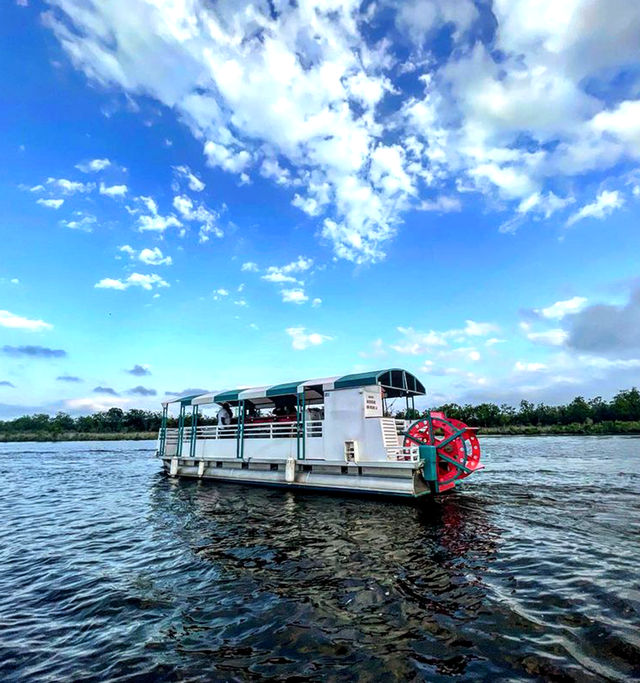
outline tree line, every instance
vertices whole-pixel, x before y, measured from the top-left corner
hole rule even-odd
[[[528,426],[539,427],[576,424],[598,424],[640,421],[640,391],[635,388],[619,391],[609,402],[600,397],[589,399],[579,396],[566,405],[549,405],[522,400],[517,407],[505,404],[481,403],[477,405],[450,403],[430,409],[444,412],[449,417],[458,419],[469,425],[484,428],[498,428],[516,426]],[[157,432],[161,425],[162,416],[160,412],[131,409],[126,411],[115,407],[108,410],[84,416],[73,417],[61,411],[54,416],[42,413],[0,422],[0,433],[8,436],[14,434],[127,434]],[[409,410],[408,414],[402,411],[395,416],[415,419],[426,415],[428,411]],[[215,417],[199,415],[198,425],[215,424]],[[177,427],[177,420],[174,416],[168,420],[168,427]],[[188,413],[185,423],[188,427],[192,418]]]
[[[640,391],[635,388],[619,391],[609,402],[600,397],[586,399],[581,396],[575,397],[570,403],[563,405],[549,405],[542,403],[535,404],[523,399],[517,407],[508,404],[482,403],[477,405],[450,403],[431,409],[443,412],[447,416],[461,421],[471,426],[490,428],[517,426],[533,426],[538,427],[575,424],[598,424],[610,422],[619,422],[640,421]],[[399,413],[398,417],[418,418],[426,415],[429,411],[410,411],[406,416],[404,412]]]

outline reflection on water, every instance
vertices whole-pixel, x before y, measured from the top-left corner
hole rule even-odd
[[[58,679],[240,680],[271,677],[319,680],[440,680],[454,675],[475,679],[626,680],[640,676],[640,588],[637,568],[640,557],[640,440],[620,438],[484,439],[487,469],[456,494],[415,506],[393,501],[338,497],[165,478],[150,455],[151,444],[9,444],[0,446],[0,471],[3,483],[0,511],[4,522],[0,536],[0,676],[3,680]]]

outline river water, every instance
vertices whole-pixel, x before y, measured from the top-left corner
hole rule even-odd
[[[49,680],[364,680],[534,680],[587,681],[640,679],[640,439],[628,437],[486,437],[482,441],[486,470],[469,478],[462,490],[439,501],[419,505],[168,479],[153,456],[153,442],[0,444],[0,680]]]

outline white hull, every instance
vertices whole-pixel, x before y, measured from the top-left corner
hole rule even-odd
[[[411,462],[402,463],[398,462],[362,464],[324,461],[320,462],[307,461],[294,463],[290,461],[288,470],[286,461],[274,460],[204,459],[165,457],[163,461],[164,469],[170,476],[285,487],[299,489],[352,492],[410,497],[417,497],[430,493],[430,488],[421,475],[419,463]]]

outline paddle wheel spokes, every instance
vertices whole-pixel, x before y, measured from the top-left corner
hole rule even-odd
[[[424,461],[423,476],[435,493],[439,493],[452,489],[458,481],[480,468],[480,448],[475,429],[469,427],[459,420],[448,418],[441,412],[431,412],[428,416],[413,423],[405,433],[404,446],[419,445],[421,457]]]

